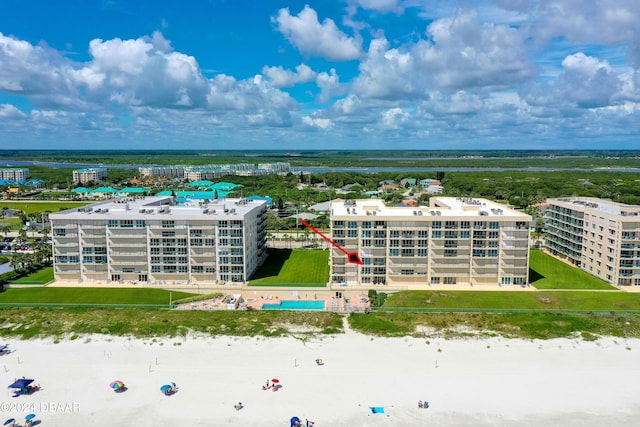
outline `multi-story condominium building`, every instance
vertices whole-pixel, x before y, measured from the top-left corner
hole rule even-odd
[[[80,183],[84,183],[95,182],[105,179],[107,176],[107,169],[102,167],[98,168],[90,168],[74,170],[73,173],[73,180],[76,184]]]
[[[616,286],[640,285],[640,206],[622,204],[603,199],[580,197],[568,197],[570,198],[548,199],[545,217],[545,247],[547,251]]]
[[[120,281],[149,282],[156,284],[245,282],[266,259],[266,203],[262,201],[251,201],[244,199],[221,199],[205,205],[194,201],[176,205],[173,197],[141,197],[113,200],[51,214],[55,280],[116,282]]]
[[[139,172],[142,177],[147,177],[154,178],[162,176],[169,178],[176,178],[183,179],[185,171],[185,166],[172,165],[174,166],[148,166],[139,168]]]
[[[4,168],[0,170],[0,180],[15,181],[23,181],[27,180],[30,176],[29,169],[27,168]]]
[[[503,205],[482,199],[431,197],[429,207],[387,207],[380,199],[352,200],[336,200],[331,203],[331,239],[348,253],[357,252],[363,264],[350,263],[344,252],[334,247],[330,257],[330,283],[332,287],[384,285],[407,289],[425,289],[432,285],[526,285],[528,281],[530,216],[511,209]]]
[[[165,176],[169,178],[173,178],[186,179],[190,181],[194,181],[219,178],[228,175],[234,175],[251,176],[273,174],[285,174],[290,172],[290,167],[289,163],[283,162],[276,163],[254,164],[246,163],[234,164],[197,165],[187,166],[152,166],[139,168],[140,175],[144,177],[152,177]]]

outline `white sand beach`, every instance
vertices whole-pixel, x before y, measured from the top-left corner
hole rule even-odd
[[[5,386],[0,423],[12,416],[23,424],[26,413],[35,412],[41,426],[158,426],[162,425],[225,426],[247,425],[288,426],[291,416],[314,421],[316,427],[365,426],[629,426],[640,421],[640,340],[605,338],[592,342],[570,339],[535,341],[501,339],[375,338],[349,331],[342,335],[313,338],[273,338],[199,337],[141,340],[94,335],[55,343],[51,340],[5,340],[15,352],[0,357],[0,370]],[[13,398],[7,386],[21,376],[34,379],[43,389],[32,395]],[[180,390],[174,396],[163,396],[159,387],[174,380]],[[277,392],[261,389],[267,379],[278,378],[282,386]],[[129,389],[116,394],[108,384],[121,379]],[[385,413],[372,415],[369,406],[384,407]],[[429,401],[429,409],[418,409],[418,400]],[[321,367],[315,363],[318,356],[325,362]],[[233,409],[240,400],[245,408]]]

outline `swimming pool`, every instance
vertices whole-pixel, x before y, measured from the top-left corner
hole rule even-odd
[[[263,304],[261,308],[265,310],[325,310],[325,301],[319,300],[283,300],[276,304]]]

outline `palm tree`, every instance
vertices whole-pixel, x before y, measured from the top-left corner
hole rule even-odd
[[[8,233],[11,231],[11,227],[10,226],[6,224],[2,224],[2,226],[0,226],[0,232],[4,233],[6,239],[8,237]]]

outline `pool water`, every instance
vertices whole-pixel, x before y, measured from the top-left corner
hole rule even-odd
[[[261,308],[265,310],[325,310],[325,301],[317,300],[283,300],[276,304],[263,304]]]

